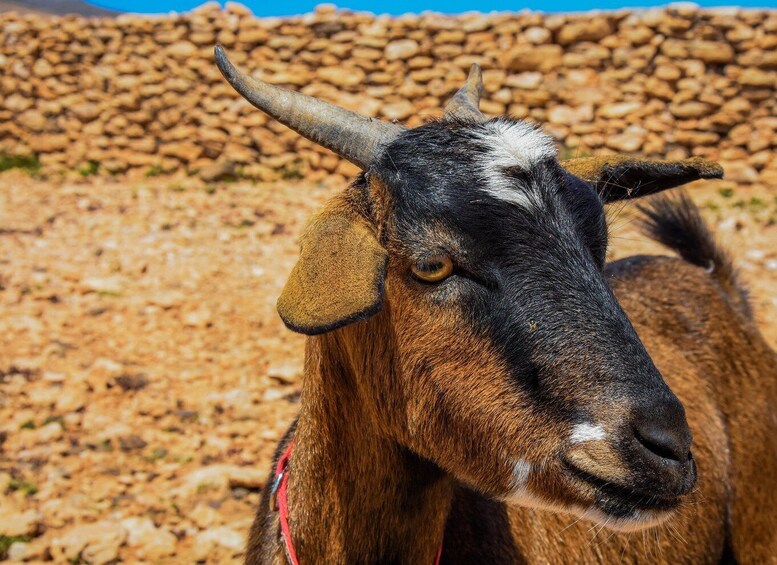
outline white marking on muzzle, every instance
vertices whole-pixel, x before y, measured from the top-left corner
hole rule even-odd
[[[605,439],[607,435],[602,426],[588,423],[582,423],[574,426],[574,427],[570,436],[570,443],[578,443],[594,441],[600,441]]]

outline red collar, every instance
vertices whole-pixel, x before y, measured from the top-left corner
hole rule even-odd
[[[281,531],[281,535],[288,561],[292,565],[299,565],[299,561],[296,554],[291,535],[289,521],[288,495],[287,490],[288,479],[287,468],[294,446],[294,440],[292,440],[283,454],[278,461],[275,471],[275,475],[271,491],[271,511],[279,511],[279,516]],[[434,565],[440,565],[442,550],[442,542],[437,551]]]

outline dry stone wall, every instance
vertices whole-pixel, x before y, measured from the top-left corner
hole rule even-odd
[[[213,63],[212,50],[217,41],[225,46],[235,62],[265,80],[332,101],[371,116],[418,125],[441,114],[440,107],[464,79],[473,61],[483,66],[485,83],[484,111],[493,115],[505,113],[541,123],[558,141],[563,154],[631,152],[676,158],[697,155],[723,160],[733,181],[777,183],[777,165],[773,157],[777,139],[777,11],[723,9],[711,11],[684,4],[665,9],[569,16],[536,14],[380,17],[319,7],[314,14],[290,19],[257,19],[241,6],[231,3],[225,11],[209,4],[187,15],[159,17],[121,16],[114,19],[0,15],[0,153],[37,155],[45,170],[65,169],[114,174],[153,174],[184,171],[214,178],[223,175],[239,175],[263,180],[354,173],[353,168],[250,107],[224,81]]]

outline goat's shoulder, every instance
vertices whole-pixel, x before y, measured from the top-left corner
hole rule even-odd
[[[743,324],[749,321],[727,291],[710,271],[679,258],[664,256],[638,255],[625,258],[608,264],[605,269],[605,276],[621,304],[635,324],[647,323],[652,327],[662,327],[668,330],[674,327],[679,330],[702,330],[698,326],[719,322],[718,328],[734,323]]]
[[[742,307],[741,294],[735,293],[711,271],[680,258],[642,255],[625,258],[607,265],[605,275],[610,285],[640,337],[654,357],[662,352],[679,353],[685,360],[707,368],[711,378],[729,380],[729,390],[740,387],[743,382],[748,382],[762,392],[777,388],[777,357],[763,337],[750,309]]]
[[[638,333],[652,355],[657,355],[662,350],[680,352],[688,360],[711,362],[718,365],[717,373],[727,366],[741,364],[741,352],[745,350],[761,350],[766,357],[771,353],[749,311],[742,308],[737,295],[733,295],[713,272],[680,258],[644,255],[626,258],[608,265],[605,274],[620,303]],[[761,372],[753,366],[752,371]]]

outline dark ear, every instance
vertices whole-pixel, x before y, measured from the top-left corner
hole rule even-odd
[[[293,331],[309,335],[317,335],[372,316],[381,309],[388,255],[378,242],[373,227],[357,214],[349,203],[337,197],[324,210],[311,219],[301,238],[301,254],[277,303],[278,311],[286,326]]]
[[[605,203],[645,196],[701,179],[723,177],[723,169],[718,163],[697,157],[676,161],[640,159],[628,156],[604,156],[570,159],[560,163],[569,172],[594,185]]]

